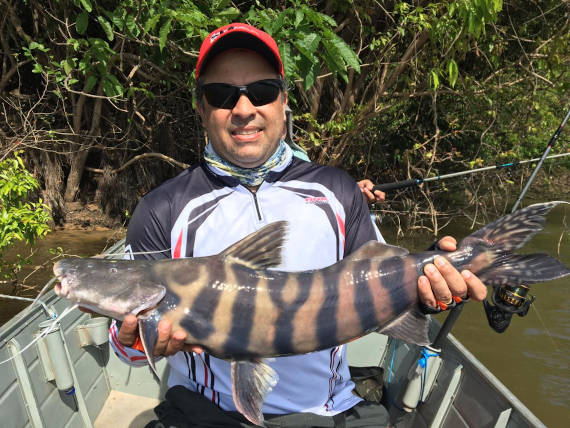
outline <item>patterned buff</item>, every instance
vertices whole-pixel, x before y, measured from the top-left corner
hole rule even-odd
[[[220,171],[236,178],[243,185],[247,187],[260,186],[268,172],[277,167],[284,166],[290,159],[287,149],[287,144],[281,139],[280,143],[274,154],[263,164],[254,168],[243,168],[233,164],[219,156],[213,148],[211,143],[206,145],[204,153],[204,159],[211,169]]]

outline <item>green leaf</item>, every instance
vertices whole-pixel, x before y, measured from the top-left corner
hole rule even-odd
[[[310,33],[312,34],[307,34],[302,36],[302,38],[297,39],[294,43],[301,53],[306,56],[310,58],[318,48],[320,40],[320,36],[314,33]]]
[[[73,67],[73,63],[69,60],[67,59],[65,59],[61,61],[61,66],[63,69],[66,75],[68,75],[71,71]]]
[[[145,30],[150,32],[154,31],[155,28],[157,24],[161,17],[161,14],[157,13],[157,14],[148,19],[145,25]]]
[[[108,74],[102,77],[101,83],[103,90],[107,96],[112,97],[122,95],[123,91],[123,87],[122,86],[115,76],[111,74]]]
[[[294,27],[297,28],[304,18],[304,13],[302,9],[296,9],[295,12],[295,16]]]
[[[84,11],[77,15],[76,20],[76,32],[82,35],[86,32],[88,25],[88,20],[89,16],[87,12]]]
[[[449,63],[448,64],[448,70],[449,80],[451,87],[454,87],[456,83],[458,76],[458,68],[457,64],[454,59],[450,59]]]
[[[327,15],[322,13],[318,13],[319,17],[324,21],[330,25],[332,27],[336,27],[337,25],[336,21],[331,17]]]
[[[98,20],[106,35],[110,42],[114,39],[114,34],[110,23],[102,16],[98,16]]]
[[[86,86],[85,88],[86,92],[90,92],[94,87],[97,82],[98,78],[94,75],[89,75],[86,80]]]
[[[125,22],[127,30],[135,36],[138,35],[138,31],[134,31],[138,28],[135,22],[134,16],[132,15],[128,15],[126,18]]]
[[[80,0],[80,1],[84,8],[87,12],[91,12],[92,10],[92,6],[90,0]]]
[[[284,71],[285,75],[289,78],[293,77],[295,73],[295,67],[294,60],[292,56],[292,48],[290,44],[283,41],[280,45],[280,54],[284,67]]]
[[[439,87],[439,78],[438,74],[436,70],[431,70],[429,75],[430,77],[430,81],[432,89],[435,90]]]
[[[331,32],[332,36],[331,41],[347,64],[358,72],[360,72],[360,60],[356,54],[345,41],[335,34]]]
[[[301,76],[304,81],[304,87],[306,91],[311,88],[317,79],[320,68],[317,61],[312,61],[303,55],[300,64],[300,68]]]
[[[342,59],[335,45],[332,44],[330,40],[323,39],[323,44],[325,48],[322,54],[328,69],[330,72],[337,73],[346,72],[345,64]]]
[[[171,18],[167,20],[167,21],[161,28],[159,32],[159,47],[161,51],[163,50],[166,45],[166,43],[167,37],[170,31],[172,22],[172,18]]]

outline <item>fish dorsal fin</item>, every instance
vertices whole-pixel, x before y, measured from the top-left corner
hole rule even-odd
[[[355,261],[365,259],[384,259],[394,257],[404,257],[410,253],[404,248],[381,243],[377,241],[370,241],[363,245],[355,252],[344,258],[344,260]]]
[[[234,402],[238,411],[244,415],[247,419],[255,425],[260,426],[264,426],[264,419],[261,409],[266,396],[278,382],[278,374],[267,364],[263,361],[259,360],[240,360],[231,362],[231,370],[232,392]]]
[[[241,263],[246,265],[254,269],[264,269],[279,266],[282,261],[282,249],[285,239],[288,223],[285,221],[279,221],[270,224],[251,234],[229,247],[220,254],[222,257],[236,259]]]
[[[428,335],[428,330],[430,319],[420,312],[418,308],[414,307],[408,310],[389,323],[378,330],[379,333],[411,343],[423,346],[431,344]]]
[[[568,202],[562,201],[553,201],[551,202],[535,204],[515,211],[500,218],[480,229],[467,237],[460,243],[460,247],[476,244],[483,240],[488,246],[503,250],[514,250],[520,248],[538,232],[544,228],[546,220],[545,216],[552,208],[559,204],[568,204]]]

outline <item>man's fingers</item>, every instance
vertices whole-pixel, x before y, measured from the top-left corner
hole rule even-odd
[[[173,333],[168,342],[165,350],[163,355],[167,356],[172,355],[182,350],[183,350],[185,344],[185,340],[188,334],[182,330],[178,330]]]
[[[433,294],[436,300],[446,303],[451,302],[452,298],[451,292],[445,280],[439,271],[434,264],[427,264],[424,268],[424,272],[429,281]]]
[[[487,288],[483,282],[476,276],[469,271],[465,270],[461,272],[462,276],[467,285],[468,291],[468,295],[472,300],[477,301],[482,301],[486,298],[487,292]]]
[[[154,356],[158,356],[163,355],[167,347],[170,337],[171,330],[172,326],[169,320],[161,320],[158,325],[158,335],[156,344],[153,352]]]
[[[120,329],[118,333],[118,339],[121,344],[125,346],[132,346],[137,338],[138,332],[137,333],[138,326],[138,322],[136,316],[131,314],[126,316],[123,321]]]
[[[449,236],[445,236],[445,237],[438,241],[437,245],[439,249],[446,251],[455,251],[457,246],[457,242],[454,237]]]
[[[204,351],[204,349],[202,347],[194,345],[185,344],[183,347],[183,350],[187,352],[193,352],[199,354],[203,353]]]
[[[385,192],[384,192],[380,190],[376,190],[375,192],[374,190],[374,194],[376,201],[381,202],[385,201]]]
[[[465,297],[467,296],[467,285],[463,277],[444,257],[439,256],[435,258],[434,262],[439,272],[442,276],[445,281],[450,293],[454,296]]]
[[[422,275],[418,279],[418,296],[421,302],[428,306],[432,307],[436,307],[436,300],[431,288],[430,283],[427,277]]]

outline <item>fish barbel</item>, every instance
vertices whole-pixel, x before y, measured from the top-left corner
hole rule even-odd
[[[500,218],[463,239],[455,252],[432,251],[410,254],[405,249],[372,241],[337,263],[323,269],[299,272],[285,272],[272,269],[281,264],[281,250],[286,234],[287,222],[271,223],[215,256],[181,259],[149,260],[63,259],[54,264],[54,272],[60,283],[54,287],[57,294],[96,312],[120,320],[129,314],[138,315],[139,333],[150,364],[154,371],[152,352],[157,339],[157,326],[160,319],[170,319],[174,330],[182,328],[187,332],[187,343],[201,346],[214,356],[232,360],[232,393],[237,409],[254,424],[263,424],[261,409],[265,396],[277,382],[276,373],[262,358],[305,353],[333,347],[374,331],[420,345],[428,344],[428,318],[418,308],[417,281],[425,266],[440,254],[458,269],[469,269],[487,285],[497,286],[527,284],[555,279],[570,274],[570,270],[557,260],[544,254],[518,255],[513,253],[544,227],[546,214],[560,201],[530,206]]]

